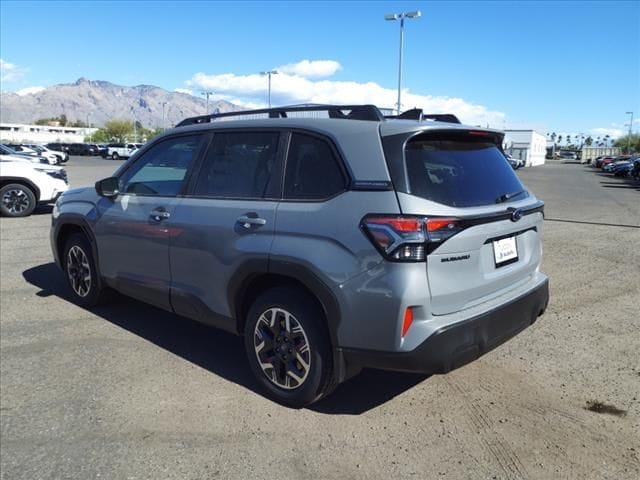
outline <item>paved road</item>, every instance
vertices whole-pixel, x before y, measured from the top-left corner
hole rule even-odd
[[[552,302],[545,316],[528,330],[485,357],[446,376],[423,376],[367,371],[310,409],[288,410],[263,398],[251,377],[240,339],[128,299],[89,312],[70,303],[59,271],[52,265],[48,242],[49,215],[46,210],[27,219],[0,219],[0,475],[2,479],[112,478],[117,479],[387,478],[516,479],[584,478],[632,479],[640,477],[640,394],[639,255],[640,217],[638,185],[602,176],[582,165],[554,164],[518,172],[528,186],[547,203],[544,270],[551,278]],[[89,184],[110,174],[120,162],[73,157],[67,167],[73,185]],[[600,401],[626,411],[619,416],[585,410],[588,401]]]

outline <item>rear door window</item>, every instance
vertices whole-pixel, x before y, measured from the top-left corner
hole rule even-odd
[[[194,193],[195,196],[219,198],[245,198],[260,199],[273,196],[274,179],[272,173],[276,165],[280,132],[216,132],[199,175]]]
[[[405,149],[405,159],[409,193],[439,203],[456,207],[468,207],[481,206],[520,200],[527,197],[528,193],[495,143],[485,137],[479,136],[441,133],[418,135],[408,142]]]
[[[327,199],[345,190],[346,186],[346,181],[334,152],[327,141],[313,136],[297,133],[293,133],[291,140],[287,162],[284,190],[284,199],[316,200]]]

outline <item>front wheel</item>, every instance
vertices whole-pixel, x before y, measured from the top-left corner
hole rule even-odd
[[[245,347],[251,369],[258,381],[272,398],[282,404],[297,408],[310,404],[329,393],[331,389],[332,363],[330,343],[323,314],[316,302],[305,292],[296,288],[276,287],[266,291],[257,298],[250,309],[245,327]]]
[[[4,215],[10,217],[24,217],[30,215],[36,207],[36,198],[34,192],[26,186],[21,184],[8,184],[0,189],[0,212]]]
[[[71,289],[73,298],[76,303],[84,307],[92,307],[103,303],[107,298],[108,292],[102,285],[102,283],[98,276],[95,262],[93,258],[91,247],[85,236],[81,234],[74,234],[68,240],[66,244],[63,260],[63,266],[66,280]]]
[[[119,158],[119,156],[117,152],[114,152],[112,155],[112,159],[114,160],[118,160]]]

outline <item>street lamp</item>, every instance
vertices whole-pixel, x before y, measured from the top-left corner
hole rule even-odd
[[[280,73],[276,70],[271,70],[267,71],[264,71],[260,72],[260,75],[267,75],[268,77],[268,105],[270,109],[271,107],[271,76]]]
[[[208,114],[209,112],[209,96],[212,95],[213,95],[213,91],[201,91],[200,94],[206,96],[206,109],[205,114]]]
[[[630,115],[630,121],[629,125],[628,142],[627,153],[630,153],[631,151],[630,147],[631,139],[632,132],[633,118],[634,113],[631,111],[629,112],[625,112],[626,115]]]
[[[399,57],[398,80],[398,88],[397,111],[399,116],[401,112],[401,94],[402,72],[403,45],[404,18],[417,18],[421,16],[421,11],[414,11],[412,12],[404,12],[396,14],[388,14],[384,16],[385,20],[390,21],[400,20],[400,40]]]
[[[167,104],[167,102],[162,102],[162,107],[163,111],[162,118],[162,129],[164,133],[165,129],[165,108]]]

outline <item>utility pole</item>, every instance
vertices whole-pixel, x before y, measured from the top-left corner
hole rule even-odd
[[[629,130],[628,132],[627,153],[631,153],[631,146],[630,148],[631,141],[632,129],[634,112],[630,111],[632,112],[624,112],[628,115],[630,115]]]
[[[200,93],[206,97],[206,109],[205,114],[209,114],[209,97],[211,94],[212,96],[214,92],[212,91],[201,91]]]

